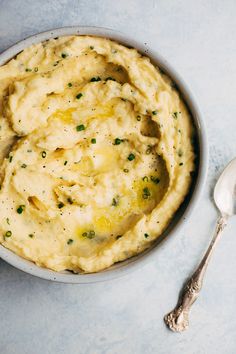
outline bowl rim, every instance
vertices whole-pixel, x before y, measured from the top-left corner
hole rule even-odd
[[[131,46],[150,58],[152,62],[162,69],[170,76],[177,85],[191,113],[197,131],[200,157],[199,156],[198,174],[192,194],[183,214],[174,227],[168,233],[161,242],[162,248],[166,247],[167,243],[171,241],[173,235],[178,233],[192,213],[202,193],[206,181],[208,164],[208,146],[205,125],[198,106],[192,93],[184,81],[171,65],[157,51],[150,48],[147,43],[143,43],[124,33],[110,28],[91,26],[71,26],[57,28],[32,35],[18,42],[7,49],[0,53],[0,67],[24,49],[34,44],[57,37],[71,35],[89,35],[107,38],[118,42],[126,46]],[[38,266],[32,262],[20,257],[0,244],[0,258],[20,270],[43,279],[65,283],[75,283],[79,284],[92,283],[108,280],[120,277],[135,269],[137,269],[149,262],[155,257],[159,247],[158,245],[152,247],[146,251],[126,261],[120,262],[121,266],[113,269],[111,268],[101,272],[88,274],[77,274],[56,272],[49,269]]]

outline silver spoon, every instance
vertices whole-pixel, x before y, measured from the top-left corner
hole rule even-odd
[[[220,213],[217,223],[215,233],[207,250],[203,258],[198,267],[193,274],[185,284],[180,294],[178,303],[174,310],[165,316],[164,320],[168,328],[176,332],[181,332],[187,329],[189,325],[189,313],[192,305],[198,297],[202,286],[203,280],[207,267],[216,244],[223,230],[227,224],[228,218],[236,214],[236,157],[228,164],[222,173],[217,182],[214,189],[214,201]]]

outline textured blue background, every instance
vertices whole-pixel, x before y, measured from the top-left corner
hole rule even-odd
[[[210,161],[208,182],[201,200],[189,223],[165,248],[160,247],[156,260],[139,270],[121,279],[93,285],[66,285],[47,282],[25,274],[0,261],[0,354],[7,354],[139,354],[148,353],[169,354],[236,354],[235,330],[236,326],[236,236],[235,231],[236,221],[232,220],[212,259],[201,296],[191,312],[191,328],[183,334],[175,334],[168,331],[163,324],[162,316],[174,306],[181,284],[197,263],[210,238],[217,214],[210,198],[213,183],[223,165],[236,155],[235,133],[236,129],[236,40],[236,4],[234,0],[174,0],[128,0],[49,0],[0,0],[0,51],[29,35],[52,28],[70,25],[92,25],[109,27],[123,31],[154,47],[176,68],[191,88],[200,106],[207,125],[210,147]]]

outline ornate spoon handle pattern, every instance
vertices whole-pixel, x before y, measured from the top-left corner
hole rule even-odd
[[[224,228],[227,224],[227,216],[221,216],[218,221],[215,233],[209,246],[201,262],[195,272],[185,284],[181,293],[179,299],[178,303],[174,310],[167,314],[164,318],[164,320],[168,328],[176,332],[181,332],[187,329],[189,325],[189,313],[192,305],[198,297],[202,286],[204,276],[213,251],[218,240]]]

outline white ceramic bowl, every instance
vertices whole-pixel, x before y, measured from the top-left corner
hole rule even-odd
[[[191,191],[185,202],[181,206],[167,229],[151,248],[140,254],[125,261],[118,263],[108,269],[98,273],[88,274],[75,274],[66,271],[62,272],[56,272],[48,269],[42,268],[29,261],[22,258],[4,247],[0,245],[0,257],[8,263],[21,270],[44,279],[67,283],[88,283],[106,280],[121,276],[143,264],[158,256],[158,245],[163,239],[167,240],[171,240],[172,236],[177,233],[189,217],[195,206],[202,190],[207,172],[208,151],[204,125],[198,108],[187,86],[179,76],[162,57],[147,46],[120,32],[109,29],[96,27],[75,27],[66,27],[40,33],[23,40],[9,48],[0,55],[0,65],[4,64],[24,49],[33,44],[52,38],[68,35],[93,35],[108,38],[116,41],[124,45],[133,47],[145,55],[149,56],[152,62],[160,67],[177,85],[191,113],[196,127],[199,158],[198,172]]]

